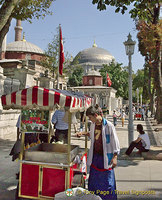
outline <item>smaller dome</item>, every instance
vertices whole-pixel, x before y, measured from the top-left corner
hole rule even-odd
[[[14,41],[16,42],[9,43],[7,46],[6,51],[9,51],[14,52],[12,51],[21,52],[27,52],[31,53],[44,54],[44,51],[42,49],[35,45],[29,42],[25,41]]]

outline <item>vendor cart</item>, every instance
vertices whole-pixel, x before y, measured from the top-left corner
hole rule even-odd
[[[92,98],[83,95],[60,90],[50,90],[36,86],[6,95],[1,96],[2,105],[4,109],[21,109],[21,129],[22,135],[21,140],[20,171],[18,191],[18,199],[24,198],[27,199],[34,199],[41,200],[54,199],[55,194],[76,186],[85,186],[84,180],[86,173],[87,145],[87,137],[85,137],[85,151],[81,153],[79,147],[75,145],[71,145],[71,120],[73,112],[81,111],[82,112],[92,105]],[[55,109],[56,105],[66,110],[66,114],[68,114],[68,122],[69,126],[68,133],[68,144],[54,144],[49,143],[50,139],[50,132],[51,127],[49,126],[50,118],[46,116],[50,116],[51,112]],[[34,132],[48,134],[48,143],[38,143],[29,148],[24,148],[24,142],[25,134],[29,132]],[[74,162],[79,155],[82,161],[83,162],[79,163]],[[33,115],[33,111],[36,114],[38,110],[39,116]],[[26,112],[32,114],[27,118],[28,114],[24,115]],[[34,122],[37,126],[32,126]]]

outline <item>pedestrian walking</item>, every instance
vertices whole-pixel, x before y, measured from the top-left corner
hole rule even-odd
[[[107,110],[107,106],[104,104],[103,108],[102,106],[102,111],[105,118],[106,118]]]
[[[145,116],[145,112],[144,107],[141,108],[142,119],[144,122]]]
[[[123,128],[124,126],[125,119],[126,113],[125,115],[124,108],[121,112],[120,116],[118,117],[121,117],[122,125]]]
[[[114,110],[113,113],[113,123],[115,127],[117,124],[117,117],[116,110]]]

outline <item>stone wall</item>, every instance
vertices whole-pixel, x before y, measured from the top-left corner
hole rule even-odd
[[[17,130],[16,125],[18,117],[20,113],[20,110],[2,110],[2,111],[0,115],[0,139],[4,139],[3,140],[7,139],[15,141],[17,137]]]
[[[3,110],[1,103],[1,98],[0,101],[0,139],[4,139],[16,140],[17,135],[17,131],[16,124],[18,117],[20,113],[20,110]],[[8,94],[15,91],[19,90],[19,86],[20,84],[19,80],[8,78],[3,75],[3,70],[0,66],[0,97],[4,94]]]

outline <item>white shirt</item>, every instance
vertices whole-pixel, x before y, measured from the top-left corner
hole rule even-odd
[[[139,134],[139,138],[141,138],[141,140],[142,144],[145,149],[150,149],[150,141],[149,137],[147,133],[143,133],[145,134]]]
[[[120,154],[120,147],[119,142],[114,125],[110,122],[103,118],[102,127],[102,135],[103,149],[104,165],[104,169],[108,169],[112,167],[110,164],[110,162],[112,158],[114,153]],[[89,153],[87,160],[87,165],[91,165],[93,157],[94,141],[94,135],[95,127],[95,123],[91,123],[90,132],[89,131],[90,135],[91,143]]]

